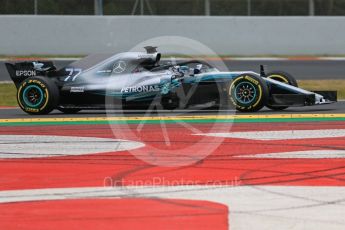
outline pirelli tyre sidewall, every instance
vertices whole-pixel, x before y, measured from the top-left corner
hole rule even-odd
[[[267,78],[268,78],[282,82],[293,86],[298,87],[298,84],[296,80],[293,76],[288,73],[281,71],[275,71],[266,74]],[[283,110],[288,108],[288,106],[277,106],[265,105],[269,108],[273,110],[277,110],[278,111]]]
[[[17,94],[17,99],[18,103],[22,110],[29,114],[47,114],[57,107],[59,98],[59,94],[57,86],[50,79],[43,77],[33,77],[25,80],[19,84]]]
[[[266,104],[268,97],[268,88],[266,82],[260,77],[255,76],[250,74],[244,74],[235,78],[231,83],[229,89],[229,98],[232,103],[238,111],[245,112],[254,112],[259,110]]]
[[[286,83],[293,86],[298,87],[298,84],[296,80],[293,76],[288,73],[281,71],[273,71],[275,72],[271,72],[267,74],[266,73],[267,78],[272,78],[270,79],[276,80],[280,82]]]

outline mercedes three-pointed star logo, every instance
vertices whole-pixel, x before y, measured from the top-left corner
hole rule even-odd
[[[117,61],[119,62],[115,62],[113,66],[113,72],[116,73],[123,73],[121,72],[125,71],[126,67],[126,63],[123,61]]]

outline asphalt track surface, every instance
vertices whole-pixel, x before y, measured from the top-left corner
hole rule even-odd
[[[275,70],[279,70],[287,72],[291,74],[298,80],[308,80],[331,79],[345,79],[345,60],[272,60],[244,60],[246,61],[238,60],[226,60],[224,62],[230,71],[252,71],[259,72],[259,65],[264,65],[267,72]],[[5,65],[4,66],[5,61],[0,61],[0,81],[10,81]],[[54,61],[54,62],[58,69],[66,66],[72,61]]]

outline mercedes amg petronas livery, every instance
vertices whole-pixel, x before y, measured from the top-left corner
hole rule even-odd
[[[223,72],[203,61],[194,60],[171,64],[160,64],[161,54],[157,52],[156,47],[145,47],[146,52],[127,52],[114,55],[92,55],[71,64],[64,68],[57,70],[52,62],[42,61],[36,61],[13,63],[5,63],[8,71],[17,88],[17,101],[22,110],[30,114],[46,114],[56,109],[66,113],[75,113],[84,109],[129,109],[134,108],[139,109],[158,108],[170,110],[187,108],[194,105],[216,106],[220,108],[229,108],[229,104],[242,112],[256,112],[265,106],[274,110],[282,110],[292,106],[307,106],[331,103],[336,101],[336,92],[332,91],[312,92],[299,88],[296,81],[291,75],[279,71],[266,74],[262,66],[260,73],[250,71],[234,72]]]

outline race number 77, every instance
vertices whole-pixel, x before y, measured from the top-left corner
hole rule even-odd
[[[65,82],[71,79],[71,81],[75,81],[77,77],[81,74],[82,70],[82,69],[67,68],[64,70],[68,72],[68,76],[64,79]]]

